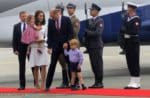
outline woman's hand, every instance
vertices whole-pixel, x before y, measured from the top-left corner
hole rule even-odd
[[[52,54],[52,49],[50,49],[52,48],[48,49],[48,53],[51,54]]]

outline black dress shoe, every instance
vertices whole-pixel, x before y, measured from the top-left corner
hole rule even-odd
[[[19,90],[25,90],[25,87],[21,87],[19,88],[17,89]]]
[[[77,83],[74,85],[79,89],[80,89],[80,85],[81,84]]]
[[[48,92],[49,90],[49,88],[47,88],[43,91]]]
[[[86,50],[82,53],[87,54],[88,52],[88,50]]]
[[[71,90],[79,90],[79,88],[77,86],[73,85],[71,86]]]
[[[122,51],[118,54],[123,55],[127,54],[126,53],[125,51]]]
[[[86,90],[87,88],[84,84],[80,85],[82,86],[82,90]]]
[[[70,88],[69,84],[65,84],[63,83],[58,87],[55,88],[59,89],[63,89]]]
[[[95,83],[95,84],[89,87],[90,88],[104,88],[103,84],[101,83]]]
[[[142,87],[131,87],[128,86],[124,87],[124,89],[140,89]]]

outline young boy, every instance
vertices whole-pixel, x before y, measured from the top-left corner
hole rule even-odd
[[[64,47],[64,52],[67,57],[68,54],[69,58],[71,71],[71,89],[73,90],[77,90],[78,89],[75,85],[75,84],[76,74],[77,76],[80,81],[80,85],[81,85],[83,90],[87,89],[86,88],[86,86],[84,84],[82,75],[81,70],[81,66],[83,62],[83,56],[82,52],[78,49],[79,45],[79,44],[78,40],[74,39],[73,39],[68,43],[70,44],[70,48],[71,48],[69,51],[67,50],[68,46],[67,44],[64,44],[63,49]]]

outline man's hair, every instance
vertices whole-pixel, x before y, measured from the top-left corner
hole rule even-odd
[[[54,9],[52,10],[54,15],[55,14],[56,14],[60,12],[62,10],[58,9]]]
[[[24,11],[22,11],[18,14],[21,16],[22,14],[26,14],[28,12]]]

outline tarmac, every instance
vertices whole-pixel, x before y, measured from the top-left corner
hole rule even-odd
[[[117,88],[121,89],[128,84],[129,80],[129,74],[127,69],[126,60],[124,55],[119,55],[120,49],[118,46],[113,46],[109,47],[105,47],[104,50],[104,82],[105,88]],[[18,65],[17,56],[14,55],[11,48],[1,48],[0,51],[0,87],[15,87],[17,88],[19,83],[18,82],[18,75],[19,69]],[[141,79],[142,89],[150,89],[149,80],[150,82],[150,59],[149,61],[150,53],[150,46],[141,46],[140,65],[141,63]],[[32,94],[0,94],[0,98],[46,98],[74,98],[78,97],[87,98],[130,98],[132,97],[114,96],[99,96],[71,95],[60,95]],[[92,85],[94,81],[93,74],[91,70],[91,68],[88,55],[86,54],[84,54],[84,63],[82,67],[84,77],[85,81],[85,84],[88,86]],[[57,64],[56,72],[55,75],[52,87],[55,87],[60,85],[61,83],[61,68],[59,64]],[[33,88],[33,80],[30,67],[27,62],[26,71],[27,88],[32,86]],[[82,48],[80,49],[83,51],[86,49]]]

